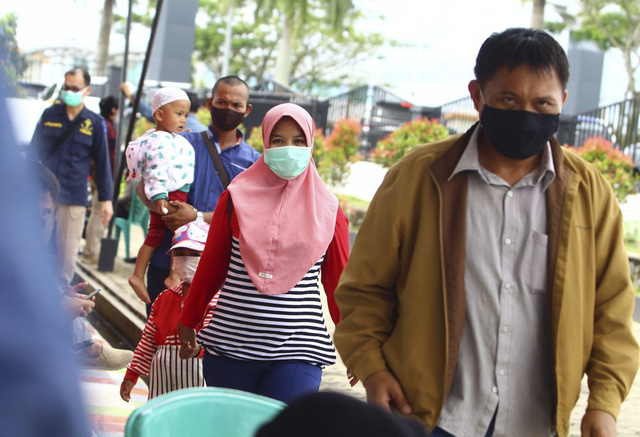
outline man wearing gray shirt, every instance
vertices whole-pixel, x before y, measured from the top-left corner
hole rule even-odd
[[[581,429],[584,436],[615,436],[615,419],[638,369],[638,347],[631,330],[633,294],[623,238],[621,213],[610,186],[593,167],[553,139],[567,94],[568,62],[562,47],[543,30],[509,29],[486,40],[480,50],[469,90],[481,120],[465,134],[414,150],[390,170],[372,202],[335,295],[343,317],[335,332],[335,343],[349,370],[364,383],[369,401],[417,417],[433,436],[568,436],[570,414],[579,395],[582,375],[588,375],[590,394]]]

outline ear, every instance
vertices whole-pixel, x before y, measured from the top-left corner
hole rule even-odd
[[[163,120],[163,110],[161,109],[157,109],[155,113],[152,114],[152,116],[156,122],[162,122]]]
[[[480,86],[477,80],[473,80],[469,82],[468,87],[469,92],[474,104],[475,109],[480,113],[482,108],[484,104],[481,91]]]
[[[252,109],[252,105],[251,104],[247,104],[247,108],[244,114],[244,118],[248,117],[248,116],[250,113]]]
[[[563,94],[563,96],[562,103],[564,107],[564,105],[566,102],[566,100],[568,96],[568,92],[566,89]]]
[[[212,98],[208,97],[206,99],[206,107],[208,111],[211,111],[212,102]]]
[[[91,92],[91,87],[89,86],[87,87],[86,88],[85,93],[84,95],[86,96],[90,94]]]

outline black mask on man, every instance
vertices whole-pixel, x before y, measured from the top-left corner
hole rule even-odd
[[[218,128],[223,131],[230,131],[235,129],[241,124],[244,119],[244,113],[235,111],[231,109],[227,108],[218,108],[212,105],[210,110],[212,123]]]
[[[559,120],[559,114],[545,114],[519,110],[506,110],[491,107],[485,103],[480,118],[481,125],[490,142],[499,153],[511,159],[525,159],[534,155],[541,151],[546,143],[550,140],[558,128]]]

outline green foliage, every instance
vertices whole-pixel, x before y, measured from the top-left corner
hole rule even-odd
[[[405,154],[418,145],[434,142],[445,138],[449,136],[449,132],[447,128],[441,125],[437,119],[430,119],[422,118],[405,123],[396,130],[379,142],[371,152],[371,156],[373,161],[385,167],[390,167],[404,156]]]
[[[622,202],[626,196],[634,192],[639,179],[633,173],[633,162],[630,156],[624,154],[621,150],[614,148],[611,142],[601,137],[591,137],[586,140],[582,146],[574,150],[583,158],[594,165],[611,185],[618,200]]]
[[[636,0],[581,0],[582,8],[580,28],[573,30],[571,34],[573,38],[591,40],[596,42],[604,49],[614,48],[621,51],[629,82],[627,90],[628,95],[637,95],[635,80],[635,74],[640,64],[640,2]]]
[[[289,83],[293,89],[305,93],[326,96],[332,88],[339,84],[358,85],[364,82],[364,78],[349,73],[353,66],[374,56],[383,45],[395,43],[384,38],[381,33],[363,33],[356,30],[356,26],[364,17],[363,13],[354,9],[345,10],[341,23],[341,31],[336,33],[328,16],[332,12],[326,7],[327,0],[306,0],[306,13],[294,13],[294,22],[301,31],[297,33],[292,49],[292,71]],[[278,1],[265,1],[257,20],[249,12],[254,10],[256,2],[243,2],[246,6],[235,9],[232,29],[231,58],[228,73],[237,75],[249,82],[262,82],[269,72],[274,71],[278,45],[278,36],[282,31],[282,12],[277,8],[268,13],[269,7],[280,6]],[[200,0],[200,14],[196,30],[195,45],[196,55],[218,78],[221,74],[227,15],[227,5],[213,0]]]
[[[202,107],[197,110],[196,115],[198,119],[204,126],[208,126],[210,124],[211,120],[211,115],[209,111],[206,107]]]
[[[350,230],[359,230],[368,209],[370,202],[358,198],[353,196],[341,194],[337,196],[341,208],[349,220]]]
[[[312,156],[320,175],[326,184],[335,186],[344,182],[349,173],[351,163],[359,159],[357,151],[360,144],[358,138],[361,128],[357,121],[344,119],[335,123],[333,131],[326,139],[321,129],[316,130],[314,136],[314,145]],[[248,144],[260,153],[264,150],[261,126],[256,126],[252,130],[247,141]]]
[[[16,91],[16,84],[18,77],[22,74],[26,67],[26,61],[19,51],[16,38],[17,18],[14,13],[10,13],[0,18],[0,41],[2,56],[0,59],[0,66],[4,71],[6,79],[6,83],[0,84],[0,86],[5,88],[5,92],[10,96],[15,95]]]

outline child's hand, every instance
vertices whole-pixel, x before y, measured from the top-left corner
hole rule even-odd
[[[121,384],[120,391],[120,395],[122,399],[126,402],[130,402],[130,395],[132,390],[134,386],[134,383],[128,380],[124,380]]]
[[[158,214],[165,215],[169,213],[169,211],[167,207],[168,203],[167,199],[159,199],[153,202],[153,203]]]

